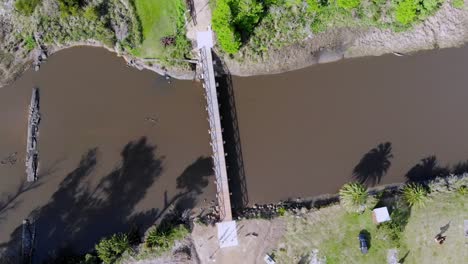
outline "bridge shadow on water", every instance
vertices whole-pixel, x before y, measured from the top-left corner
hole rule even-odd
[[[165,212],[171,209],[183,210],[193,208],[196,203],[196,198],[209,183],[208,177],[212,176],[212,166],[210,157],[201,157],[185,169],[183,173],[176,180],[178,192],[174,197],[168,199],[166,191],[164,207],[160,209],[156,208],[141,212],[135,213],[134,209],[137,205],[147,194],[148,190],[162,174],[164,157],[156,155],[156,146],[150,145],[144,136],[138,140],[129,142],[121,153],[122,161],[118,166],[96,184],[91,185],[89,177],[96,168],[99,158],[99,152],[97,148],[92,148],[83,155],[77,167],[67,175],[58,187],[47,204],[33,211],[29,217],[35,224],[35,232],[37,236],[35,246],[34,263],[60,263],[63,258],[72,255],[78,255],[93,250],[94,246],[101,238],[106,237],[118,232],[127,232],[133,227],[137,227],[139,234],[138,238],[143,235],[143,231],[165,216]],[[4,256],[0,257],[0,263],[18,263],[21,247],[21,224],[11,233],[9,242],[0,244],[0,252],[4,252]]]
[[[225,143],[224,147],[227,154],[226,158],[227,170],[229,181],[229,187],[231,194],[231,203],[234,215],[237,209],[241,209],[249,204],[248,192],[242,153],[242,147],[236,108],[234,89],[231,75],[228,69],[216,54],[213,53],[214,69],[217,74],[216,81],[219,85],[217,88],[218,94],[218,99],[220,106],[221,123],[223,130],[223,139]]]

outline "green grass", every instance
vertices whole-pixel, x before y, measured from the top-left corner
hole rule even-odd
[[[161,38],[168,36],[175,36],[178,34],[185,34],[185,31],[179,32],[182,27],[183,29],[184,18],[185,2],[181,0],[135,0],[135,4],[138,16],[141,22],[143,33],[143,41],[139,49],[134,52],[138,56],[145,58],[160,58],[164,56],[167,51],[160,42]]]
[[[389,249],[398,248],[400,259],[408,252],[404,263],[465,263],[468,258],[468,239],[464,238],[463,231],[463,220],[468,218],[468,195],[453,191],[454,192],[432,194],[425,207],[413,207],[410,212],[408,222],[404,227],[399,240],[392,239],[389,235],[389,229],[379,228],[372,222],[371,211],[368,210],[362,214],[347,213],[341,205],[334,205],[311,213],[304,217],[298,218],[287,214],[287,231],[280,243],[281,247],[274,252],[277,263],[296,263],[317,248],[319,257],[326,259],[326,264],[341,263],[386,263],[387,254]],[[357,237],[361,230],[365,230],[370,233],[370,247],[367,255],[361,254]],[[447,239],[443,245],[439,245],[434,242],[434,238],[442,226],[446,225],[451,220],[450,227],[446,233]],[[396,214],[392,216],[395,224],[397,219]],[[403,208],[401,204],[397,204],[398,208]]]
[[[464,238],[463,232],[464,232],[463,220],[468,220],[468,195],[461,195],[457,192],[446,193],[438,194],[427,202],[425,208],[413,208],[404,235],[404,239],[408,247],[409,253],[405,263],[467,263],[468,255],[468,239]],[[450,226],[444,236],[448,237],[443,245],[439,245],[434,242],[434,237],[440,232],[440,228],[450,222]]]
[[[463,9],[465,5],[464,0],[452,0],[452,6],[459,9]]]
[[[392,248],[390,243],[383,238],[379,238],[377,227],[372,221],[371,212],[367,210],[364,214],[347,213],[342,206],[337,205],[322,209],[312,214],[309,219],[298,219],[288,215],[288,231],[284,238],[285,240],[286,250],[279,250],[276,256],[277,263],[297,263],[297,260],[311,252],[314,249],[318,249],[320,257],[325,258],[327,264],[340,263],[385,263],[388,249]],[[360,251],[359,246],[358,235],[363,229],[370,233],[370,247],[367,255],[363,255]]]

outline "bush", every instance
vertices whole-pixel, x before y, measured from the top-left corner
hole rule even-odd
[[[84,10],[83,13],[83,17],[87,19],[87,20],[94,21],[98,19],[99,17],[99,13],[97,9],[93,6],[88,5]]]
[[[145,242],[146,247],[151,248],[156,248],[162,251],[167,251],[173,247],[175,241],[185,238],[189,232],[187,228],[183,225],[178,225],[178,226],[170,228],[164,231],[163,231],[158,228],[154,228],[149,231],[147,236]]]
[[[227,0],[219,0],[216,2],[216,6],[213,11],[212,18],[213,27],[222,50],[229,54],[234,54],[238,52],[241,44],[239,34],[235,32],[234,26],[232,25],[233,17],[229,6]]]
[[[34,40],[33,36],[27,36],[29,37],[25,38],[25,47],[28,52],[34,49],[36,46],[37,45],[35,40]]]
[[[130,245],[128,237],[126,234],[119,233],[113,235],[109,238],[102,239],[95,247],[99,257],[105,264],[110,264],[116,261],[126,250],[130,248]]]
[[[337,5],[342,8],[347,9],[353,9],[359,6],[361,2],[361,0],[337,0]]]
[[[284,216],[286,212],[286,209],[284,207],[280,207],[279,209],[278,207],[278,212],[279,216]]]
[[[70,15],[76,16],[77,15],[79,10],[83,5],[83,1],[81,0],[58,0],[60,10],[63,16],[67,16]]]
[[[425,204],[427,200],[427,192],[425,188],[421,185],[419,184],[412,183],[407,185],[403,188],[403,199],[406,201],[409,206],[424,207]]]
[[[461,195],[468,195],[468,187],[466,186],[461,186],[457,189],[457,193]]]
[[[416,1],[414,0],[402,0],[397,2],[395,10],[395,17],[397,21],[403,25],[408,25],[415,21],[417,17],[417,11],[418,5]]]
[[[17,0],[15,3],[15,7],[18,11],[24,15],[28,15],[28,16],[32,14],[37,6],[40,2],[40,0]]]
[[[452,6],[458,9],[463,9],[465,5],[464,1],[466,0],[452,0]]]
[[[365,210],[367,201],[369,196],[367,190],[365,186],[357,182],[347,183],[341,188],[339,192],[340,200],[343,205],[345,209],[351,212],[362,212]]]

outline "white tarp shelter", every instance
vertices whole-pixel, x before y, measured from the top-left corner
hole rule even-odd
[[[381,207],[373,210],[372,216],[375,223],[382,223],[391,220],[387,207]]]

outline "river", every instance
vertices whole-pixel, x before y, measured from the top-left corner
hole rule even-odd
[[[211,168],[208,126],[202,87],[198,82],[173,80],[170,84],[163,78],[147,71],[140,71],[127,67],[123,60],[102,49],[92,48],[73,48],[53,55],[39,72],[28,71],[12,85],[0,89],[0,160],[16,152],[17,162],[0,165],[0,247],[14,247],[9,241],[17,234],[22,220],[31,215],[38,219],[38,254],[54,253],[52,249],[69,246],[78,251],[89,250],[99,237],[128,230],[131,222],[147,228],[171,204],[182,204],[183,208],[203,207],[216,198]],[[468,77],[468,47],[428,52],[405,57],[388,56],[347,60],[276,75],[233,78],[238,130],[241,144],[244,197],[250,204],[272,202],[288,198],[307,197],[336,192],[343,183],[356,179],[364,181],[369,185],[403,182],[408,176],[434,175],[444,172],[445,167],[468,159],[468,123],[463,120],[468,114],[466,105]],[[40,88],[41,122],[39,140],[39,181],[33,185],[24,184],[25,176],[24,161],[28,104],[33,86]],[[234,155],[228,152],[228,160]]]

